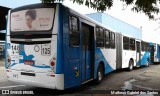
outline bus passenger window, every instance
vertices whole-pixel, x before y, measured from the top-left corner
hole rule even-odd
[[[110,37],[109,39],[110,33],[107,29],[105,32],[106,36],[105,37],[105,48],[110,48],[111,44],[110,46],[110,40],[109,42]]]
[[[96,43],[97,47],[102,47],[100,48],[104,47],[104,32],[102,28],[98,27],[96,29]]]
[[[145,50],[145,46],[144,43],[146,42],[141,41],[141,50],[144,51]]]
[[[150,52],[150,44],[148,43],[146,44],[147,46],[146,50],[149,52]]]
[[[100,36],[100,34],[99,29],[101,29],[97,27],[96,30],[96,36]]]
[[[144,42],[144,49],[143,47],[144,50],[142,51],[147,51],[148,49],[147,44],[148,43]]]
[[[109,38],[110,34],[109,36],[110,33],[107,29],[105,32],[106,36],[105,39],[109,40]]]
[[[103,33],[104,33],[102,28],[100,28],[100,37],[103,38]]]
[[[129,38],[124,36],[123,39],[123,49],[125,50],[129,50]]]
[[[143,51],[147,51],[148,47],[147,49],[147,43],[144,42],[143,48],[144,46]]]
[[[135,48],[135,39],[130,38],[130,50],[133,50],[134,52]]]
[[[115,48],[115,33],[112,33],[111,38],[110,42],[111,40],[111,48]]]
[[[69,25],[70,39],[70,46],[79,46],[80,42],[79,38],[80,40],[79,26],[78,18],[75,17],[70,15],[69,18]]]

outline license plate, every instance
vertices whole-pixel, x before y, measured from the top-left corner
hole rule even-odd
[[[33,65],[34,63],[34,61],[32,60],[25,60],[24,63],[26,65]]]

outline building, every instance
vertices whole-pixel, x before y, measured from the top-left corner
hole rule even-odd
[[[121,32],[123,34],[127,36],[134,37],[140,39],[142,39],[142,30],[127,23],[116,18],[109,15],[105,13],[95,12],[97,13],[86,14],[86,15],[95,20],[101,23],[107,27],[108,28],[110,28],[117,32]]]

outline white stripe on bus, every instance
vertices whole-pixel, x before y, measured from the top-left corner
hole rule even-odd
[[[19,39],[11,38],[11,41],[47,41],[52,39],[50,38],[44,38],[32,39]]]

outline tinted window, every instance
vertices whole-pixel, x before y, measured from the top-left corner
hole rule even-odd
[[[103,33],[104,33],[103,29],[99,27],[97,27],[96,30],[96,43],[97,47],[102,47],[100,48],[104,47],[104,37]]]
[[[129,43],[129,37],[123,37],[123,43]]]
[[[115,33],[109,31],[100,27],[97,27],[96,30],[96,38],[97,42],[96,40],[97,47],[101,47],[110,48],[115,48]]]
[[[129,50],[129,38],[124,36],[123,39],[123,49],[125,50]]]
[[[98,26],[96,29],[96,36],[99,37],[100,35],[100,31],[99,33],[100,28]]]
[[[144,47],[143,45],[144,49],[143,47],[144,51],[146,51],[148,50],[148,45],[145,41],[144,43]]]
[[[110,43],[111,41],[111,48],[115,48],[115,33],[112,33]]]
[[[99,32],[100,30],[100,37],[103,38],[104,37],[103,34],[104,33],[102,28],[100,28]]]
[[[135,43],[137,44],[136,47],[137,45],[137,50],[136,50],[139,54],[140,50],[140,42]]]
[[[141,41],[141,50],[144,51],[144,43],[145,42]]]
[[[110,37],[109,37],[111,33],[111,31],[110,33],[107,29],[105,32],[106,36],[105,37],[105,48],[110,48],[111,46],[110,41]]]
[[[69,19],[69,25],[70,39],[70,45],[73,46],[79,46],[80,42],[80,36],[79,29],[79,25],[78,18],[74,17],[76,16],[71,16],[70,14]]]
[[[135,50],[135,39],[130,38],[130,50]]]
[[[105,31],[106,37],[104,38],[109,40],[109,38],[110,34],[109,36],[110,32],[107,30]]]
[[[150,44],[148,43],[146,43],[147,47],[146,46],[146,51],[150,52]]]

